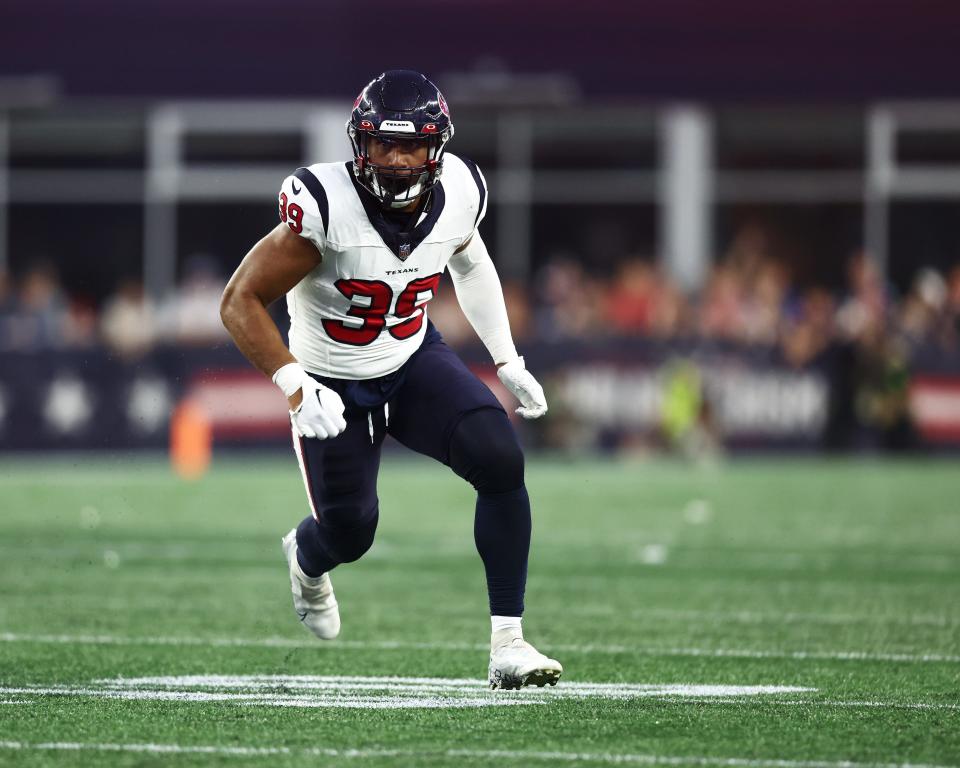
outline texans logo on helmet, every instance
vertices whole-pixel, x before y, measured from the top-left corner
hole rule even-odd
[[[444,115],[450,118],[450,112],[447,104],[442,94],[438,92],[438,101],[440,108]]]

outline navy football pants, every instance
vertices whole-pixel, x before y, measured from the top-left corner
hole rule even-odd
[[[383,405],[369,398],[370,382],[364,382],[364,392],[358,395],[356,383],[323,378],[323,383],[339,391],[346,405],[346,431],[331,440],[293,438],[313,513],[298,526],[297,539],[300,563],[306,573],[316,575],[360,558],[373,543],[379,512],[376,485],[383,439],[388,432],[403,445],[446,464],[477,490],[474,528],[475,542],[485,567],[492,615],[522,616],[531,528],[530,506],[524,482],[524,456],[510,421],[493,394],[441,340],[428,340],[403,367]]]

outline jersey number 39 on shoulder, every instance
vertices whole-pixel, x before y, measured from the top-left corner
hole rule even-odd
[[[329,336],[336,341],[357,346],[364,346],[373,342],[380,334],[386,325],[386,318],[393,303],[393,293],[389,285],[379,280],[339,279],[334,285],[352,303],[346,314],[363,322],[359,325],[349,325],[340,320],[324,319],[322,324]],[[442,274],[437,274],[412,280],[397,297],[393,315],[402,321],[389,327],[389,333],[396,339],[403,340],[417,334],[422,326],[425,313],[422,308],[435,296]]]
[[[286,193],[281,192],[279,196],[279,215],[282,222],[287,223],[290,228],[297,234],[301,234],[303,230],[303,209],[296,203],[288,203],[288,199]]]

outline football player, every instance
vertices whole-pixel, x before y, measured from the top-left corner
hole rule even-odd
[[[543,391],[515,350],[498,275],[477,228],[486,211],[489,193],[477,165],[444,151],[455,130],[444,97],[431,81],[415,71],[391,70],[370,81],[357,98],[346,126],[354,159],[299,168],[283,182],[279,195],[279,224],[247,254],[226,287],[221,304],[222,319],[242,353],[283,391],[289,402],[294,446],[312,512],[282,542],[290,573],[294,607],[300,621],[320,639],[333,639],[340,631],[340,617],[329,574],[336,566],[359,559],[373,543],[379,512],[376,484],[382,443],[387,433],[411,449],[444,463],[476,488],[475,542],[486,571],[492,625],[489,681],[494,689],[557,683],[563,667],[524,641],[521,627],[531,524],[522,450],[507,415],[490,390],[465,367],[427,318],[427,305],[436,293],[444,269],[449,269],[460,305],[498,367],[498,377],[522,404],[516,411],[525,418],[538,418],[548,410]],[[289,350],[265,308],[285,293],[290,317]]]

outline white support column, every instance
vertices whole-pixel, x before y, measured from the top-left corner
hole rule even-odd
[[[304,163],[308,165],[321,162],[345,161],[350,158],[351,152],[345,126],[349,114],[346,108],[323,107],[309,113],[305,122],[306,139]]]
[[[167,107],[156,110],[148,115],[147,134],[147,161],[145,191],[143,269],[145,290],[155,300],[160,300],[174,287],[176,278],[177,240],[177,214],[176,209],[181,157],[180,151],[182,120],[174,108]]]
[[[660,137],[661,159],[659,192],[660,222],[660,256],[668,273],[682,289],[688,292],[698,290],[706,279],[712,258],[713,240],[712,214],[713,196],[712,121],[703,110],[690,106],[678,106],[667,109],[660,119]]]
[[[6,114],[0,114],[0,274],[9,271],[9,234],[8,229],[10,196],[9,191],[9,119]]]
[[[895,169],[895,119],[889,109],[877,108],[869,112],[867,118],[867,149],[864,200],[864,244],[868,254],[873,258],[882,277],[886,277],[888,270],[889,202],[893,189]]]
[[[496,248],[493,255],[502,278],[525,280],[530,276],[532,240],[532,198],[533,190],[532,167],[532,146],[533,136],[532,123],[529,116],[506,112],[499,115],[497,138],[497,170],[496,185],[497,225]]]

